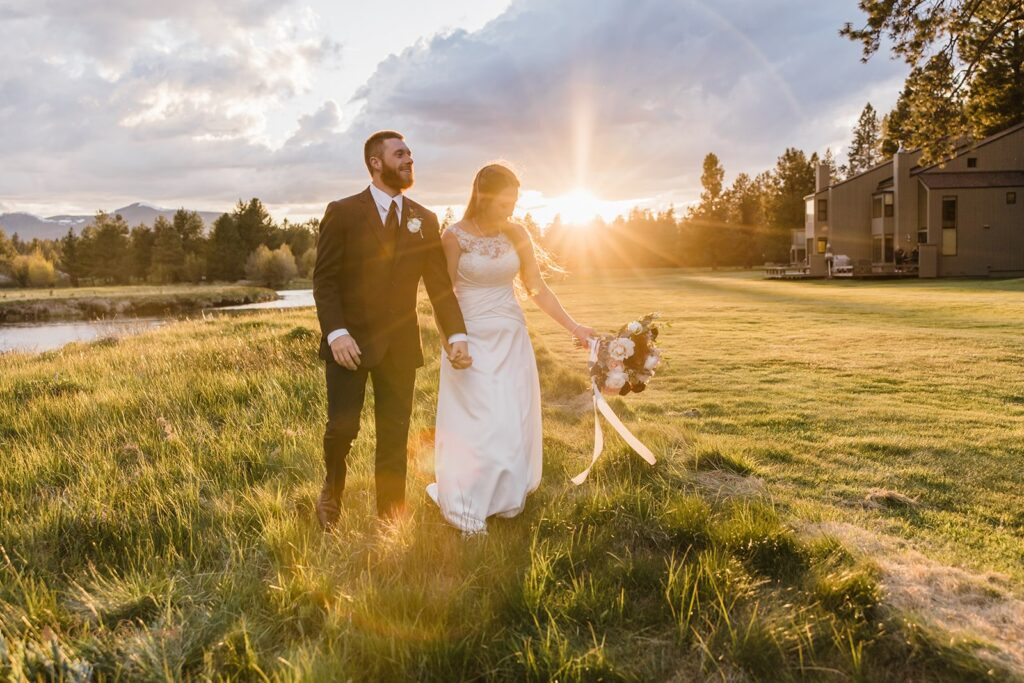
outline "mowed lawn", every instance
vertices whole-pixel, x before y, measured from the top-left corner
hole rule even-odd
[[[1009,573],[1024,590],[1024,280],[980,281],[766,281],[757,274],[655,274],[640,279],[600,278],[557,286],[570,311],[599,328],[611,328],[650,310],[661,311],[668,326],[660,340],[669,365],[643,395],[625,399],[641,420],[686,425],[694,436],[693,447],[743,458],[770,484],[772,494],[802,517],[846,520],[919,541],[934,557],[975,568]],[[890,511],[865,511],[862,502],[873,489],[888,489],[915,499],[920,506]],[[561,335],[537,312],[530,322],[562,354]]]
[[[314,523],[313,505],[322,477],[320,445],[325,399],[314,311],[259,312],[178,322],[138,336],[71,345],[60,351],[0,357],[0,679],[201,680],[1004,680],[1024,672],[1015,608],[1023,591],[1024,282],[769,282],[752,273],[656,272],[558,281],[552,285],[578,320],[609,330],[653,310],[662,312],[664,365],[646,393],[611,400],[614,409],[661,460],[651,468],[606,430],[607,454],[583,487],[568,482],[588,461],[593,435],[583,354],[542,314],[526,306],[538,354],[545,408],[545,479],[520,518],[493,521],[489,537],[465,540],[445,525],[423,491],[432,478],[432,425],[436,394],[437,357],[420,372],[412,429],[408,521],[379,525],[372,504],[372,441],[364,435],[355,444],[340,529],[325,536]],[[954,623],[903,598],[916,592],[964,596],[953,608],[972,618]],[[915,574],[895,574],[895,556],[918,558]],[[423,302],[423,335],[429,349],[438,343]],[[953,587],[921,583],[945,567]]]

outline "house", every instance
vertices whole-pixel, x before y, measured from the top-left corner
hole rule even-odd
[[[848,257],[852,276],[983,277],[1024,276],[1024,122],[979,141],[958,147],[953,158],[940,165],[920,165],[921,150],[897,152],[891,159],[843,181],[830,185],[827,166],[816,168],[816,191],[805,198],[807,207],[804,234],[807,260],[792,264],[803,266],[810,278],[829,275],[829,263],[839,256]],[[792,247],[791,256],[799,256],[799,251]]]

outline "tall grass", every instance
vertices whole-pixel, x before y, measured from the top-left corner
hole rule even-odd
[[[372,497],[372,440],[357,440],[339,529],[325,536],[314,522],[313,505],[322,475],[320,441],[324,407],[323,371],[314,354],[318,338],[312,311],[291,311],[178,323],[131,339],[72,345],[54,353],[0,356],[0,679],[25,680],[761,680],[970,681],[1008,677],[924,622],[887,606],[875,566],[830,538],[808,540],[794,530],[802,517],[825,514],[825,501],[790,499],[788,489],[810,470],[799,445],[820,419],[797,399],[765,399],[722,383],[709,348],[693,318],[717,311],[715,320],[746,330],[746,313],[721,309],[747,306],[744,279],[697,284],[670,280],[563,285],[564,298],[590,320],[610,327],[636,315],[636,300],[661,309],[675,326],[662,335],[671,364],[644,395],[612,404],[662,458],[652,469],[616,439],[584,487],[567,482],[588,456],[591,417],[567,407],[586,383],[581,361],[564,338],[533,316],[545,407],[545,481],[519,518],[493,520],[488,537],[464,540],[445,524],[422,490],[432,480],[431,429],[436,391],[436,359],[421,371],[411,432],[410,518],[394,525],[376,522]],[[707,476],[766,478],[768,494],[708,489]],[[878,422],[858,438],[888,445],[903,438]],[[753,364],[755,355],[729,354],[718,339],[717,361],[724,367]],[[854,471],[820,471],[815,483],[855,480]],[[815,290],[802,286],[775,295],[784,298],[814,295]],[[783,384],[772,390],[799,398],[802,387]],[[1003,558],[997,549],[980,560],[998,566]],[[969,375],[957,391],[981,391]],[[747,412],[734,410],[740,400],[759,403]],[[767,325],[777,312],[759,301]],[[423,336],[433,346],[437,335],[424,325]],[[765,432],[779,435],[779,445],[765,442]]]

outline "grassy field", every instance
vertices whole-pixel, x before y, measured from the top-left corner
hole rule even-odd
[[[11,322],[52,319],[91,319],[100,317],[123,316],[167,315],[197,311],[204,308],[270,301],[276,298],[274,290],[260,287],[226,284],[182,285],[160,286],[144,285],[43,289],[24,289],[0,290],[0,322]]]
[[[325,537],[315,525],[312,508],[322,475],[320,441],[325,400],[313,311],[282,311],[177,323],[135,338],[72,345],[58,352],[0,357],[0,679],[395,680],[1009,680],[1023,672],[1024,556],[1021,458],[1024,448],[1024,282],[768,283],[752,275],[658,273],[556,283],[556,290],[578,319],[607,329],[652,310],[663,312],[666,365],[647,392],[611,404],[661,459],[652,469],[615,439],[585,486],[568,482],[589,457],[593,421],[580,393],[586,386],[583,357],[550,322],[530,310],[545,400],[545,480],[521,517],[492,522],[490,536],[465,541],[444,525],[422,490],[432,479],[431,426],[436,390],[436,360],[421,371],[413,427],[409,489],[412,517],[400,525],[380,525],[372,514],[372,442],[362,437],[356,444],[340,530]]]

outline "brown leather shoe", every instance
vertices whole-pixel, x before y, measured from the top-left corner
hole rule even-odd
[[[340,515],[340,507],[339,500],[325,487],[321,492],[316,503],[316,513],[318,522],[323,530],[328,531],[336,525]]]

